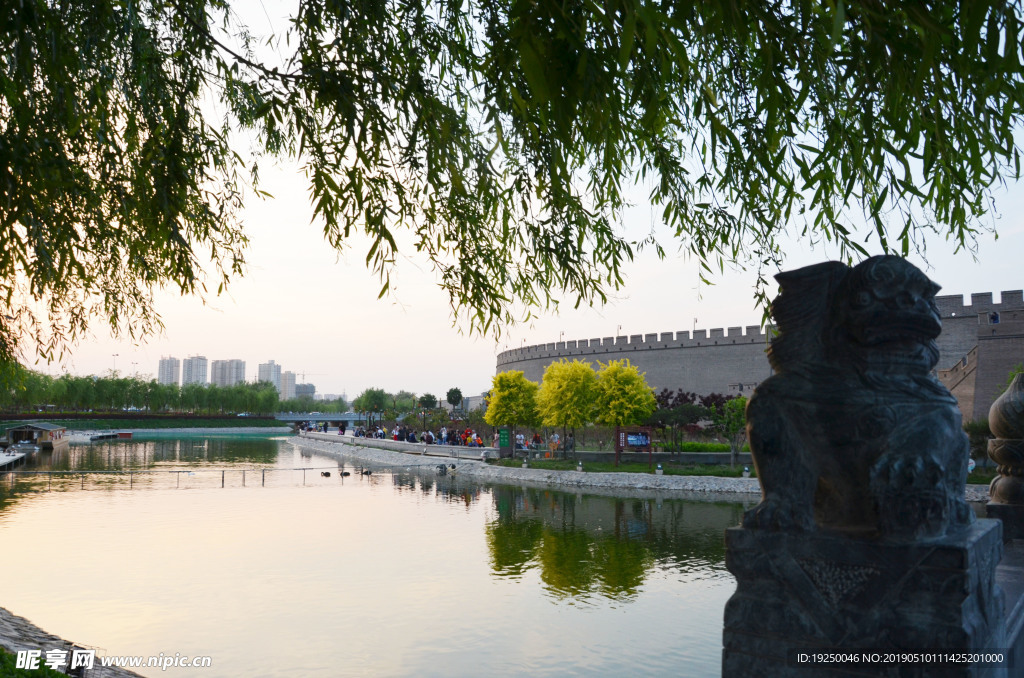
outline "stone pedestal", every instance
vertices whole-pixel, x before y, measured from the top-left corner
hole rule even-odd
[[[739,583],[725,610],[723,676],[730,678],[800,676],[905,676],[1003,678],[1009,675],[1006,666],[902,663],[889,665],[844,661],[834,664],[799,664],[794,653],[904,650],[954,652],[1006,648],[1003,601],[994,573],[1004,550],[999,521],[982,520],[950,536],[922,542],[894,543],[820,531],[801,533],[731,527],[726,533],[726,565]]]
[[[1003,528],[1005,541],[1019,540],[1024,539],[1024,505],[1018,505],[1004,504],[989,502],[986,506],[986,514],[988,518],[998,520],[1003,523]]]
[[[1017,374],[1007,389],[992,405],[989,412],[989,427],[996,438],[988,442],[988,455],[997,465],[998,476],[990,484],[990,501],[987,505],[987,517],[1003,521],[1004,540],[1024,539],[1024,375]]]

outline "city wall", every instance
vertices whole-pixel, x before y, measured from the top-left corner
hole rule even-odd
[[[585,339],[527,346],[498,354],[496,371],[521,370],[528,379],[539,383],[548,364],[561,359],[576,359],[593,363],[627,359],[646,375],[647,381],[655,390],[680,388],[698,393],[747,394],[772,373],[766,355],[769,337],[759,325],[736,327]],[[938,370],[950,370],[979,344],[979,334],[985,334],[995,312],[1000,323],[1024,321],[1024,291],[1002,291],[1000,302],[995,302],[992,293],[972,294],[968,304],[961,295],[938,296],[936,302],[943,324],[943,331],[938,340],[940,355]],[[1000,354],[1017,355],[1024,362],[1024,337],[1018,340],[1001,342]],[[965,418],[970,418],[976,407],[972,396],[970,406],[965,412]],[[1002,369],[1002,365],[994,366],[995,371]]]
[[[656,390],[681,388],[702,394],[748,392],[772,373],[766,355],[769,337],[758,325],[722,329],[670,332],[654,334],[598,338],[529,346],[504,352],[498,355],[497,371],[522,370],[529,380],[540,382],[547,365],[562,358],[582,360],[593,363],[627,359],[646,375],[648,383]]]

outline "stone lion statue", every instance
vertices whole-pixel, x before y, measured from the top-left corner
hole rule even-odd
[[[771,306],[778,333],[768,352],[775,374],[756,388],[747,409],[749,441],[763,490],[763,501],[744,515],[744,527],[784,530],[834,529],[860,536],[910,541],[940,536],[973,522],[973,513],[964,500],[969,445],[955,399],[931,373],[939,357],[935,340],[942,329],[934,299],[939,287],[914,266],[896,256],[876,256],[851,268],[842,263],[828,262],[777,275],[780,293]]]

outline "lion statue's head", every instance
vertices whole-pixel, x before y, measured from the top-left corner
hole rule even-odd
[[[815,368],[823,363],[838,364],[863,370],[888,369],[926,375],[937,363],[939,352],[935,340],[942,329],[935,302],[938,286],[914,266],[897,256],[884,255],[872,257],[852,268],[838,262],[829,262],[779,274],[780,293],[771,306],[778,333],[768,354],[773,366],[779,372]]]
[[[832,308],[832,327],[834,342],[830,342],[837,352],[836,358],[851,360],[863,367],[881,367],[927,374],[938,361],[939,351],[935,340],[941,332],[941,322],[934,298],[940,288],[912,264],[897,256],[875,256],[864,261],[849,271],[837,288]]]

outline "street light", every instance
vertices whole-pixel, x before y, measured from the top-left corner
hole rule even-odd
[[[113,362],[113,372],[115,376],[116,374],[116,358],[120,355],[115,353],[116,354],[112,354]]]

